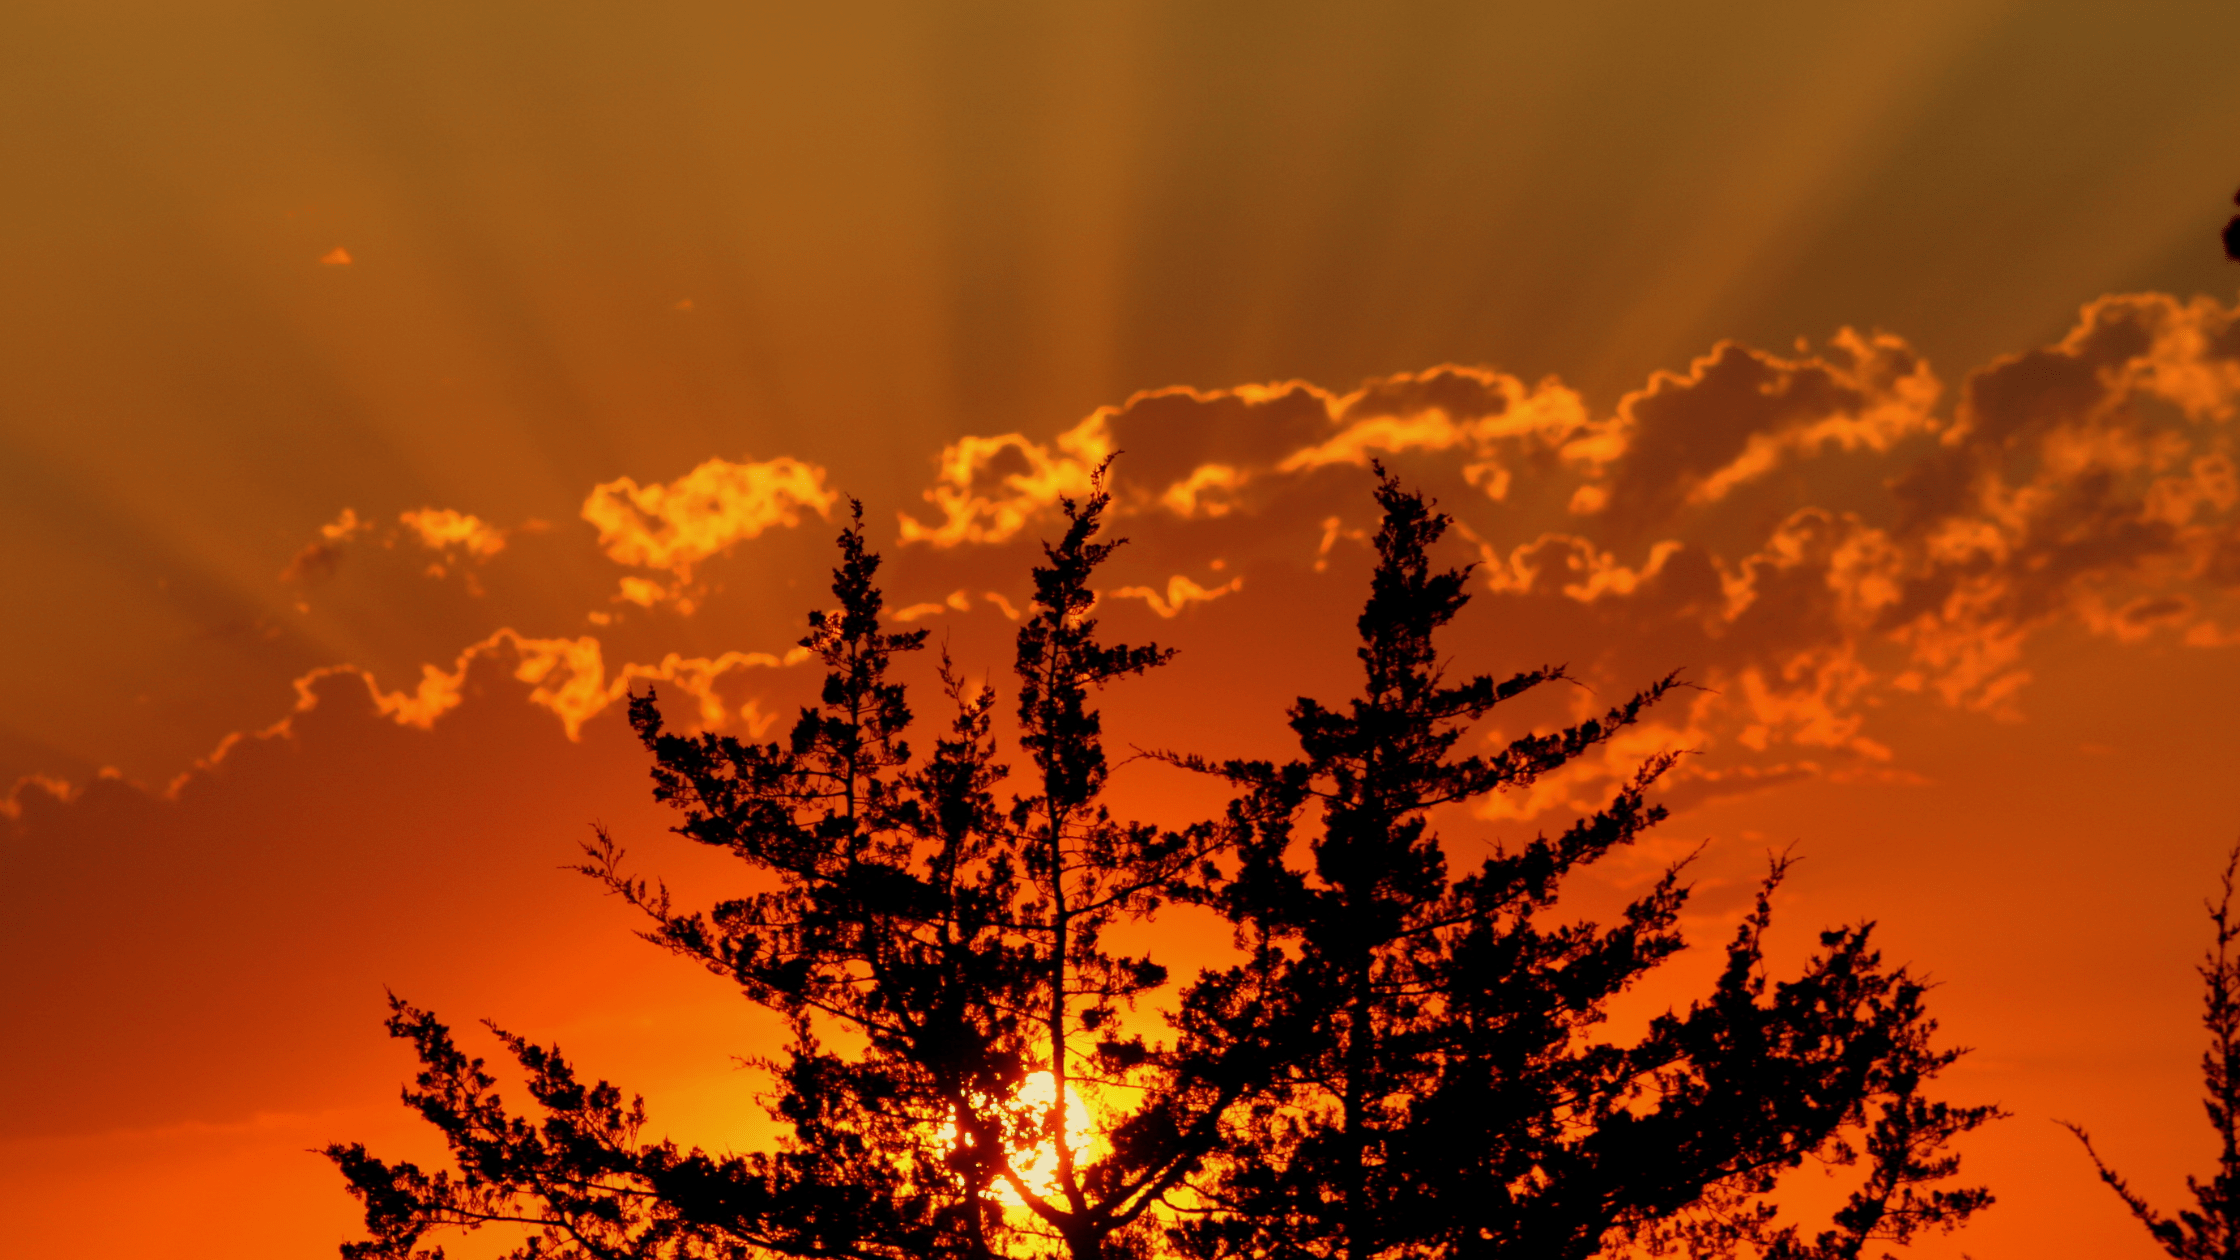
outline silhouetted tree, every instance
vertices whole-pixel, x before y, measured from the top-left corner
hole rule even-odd
[[[2240,261],[2240,215],[2235,215],[2226,224],[2222,233],[2222,244],[2229,260]],[[2240,192],[2236,192],[2234,200],[2236,204],[2240,204]]]
[[[1653,757],[1606,807],[1560,834],[1495,854],[1456,879],[1428,811],[1533,782],[1628,725],[1676,684],[1669,676],[1600,717],[1551,735],[1527,735],[1491,756],[1452,756],[1461,737],[1499,704],[1564,676],[1559,668],[1449,682],[1434,640],[1465,603],[1466,570],[1434,570],[1427,556],[1449,522],[1387,477],[1377,491],[1384,513],[1371,595],[1359,621],[1364,693],[1341,712],[1302,698],[1290,715],[1304,755],[1287,765],[1174,759],[1248,787],[1261,812],[1312,826],[1260,826],[1227,898],[1231,913],[1287,946],[1275,994],[1304,1035],[1236,1125],[1235,1152],[1202,1184],[1206,1210],[1177,1237],[1198,1255],[1367,1257],[1418,1254],[1590,1257],[1615,1237],[1724,1255],[1747,1243],[1781,1256],[1855,1257],[1869,1239],[1905,1240],[1923,1226],[1955,1224],[1989,1201],[1984,1191],[1925,1191],[1957,1168],[1944,1145],[1994,1112],[1926,1101],[1919,1087],[1959,1053],[1931,1049],[1921,985],[1870,951],[1866,926],[1826,934],[1802,978],[1767,990],[1760,947],[1778,864],[1732,944],[1716,994],[1684,1015],[1664,1015],[1630,1048],[1593,1040],[1608,1001],[1683,946],[1674,926],[1686,894],[1673,867],[1611,927],[1539,924],[1569,872],[1626,843],[1665,814],[1644,795],[1676,757]],[[1865,1126],[1871,1171],[1832,1231],[1805,1245],[1759,1200],[1777,1173],[1812,1158],[1850,1164],[1858,1155],[1843,1136]]]
[[[2099,1175],[2168,1254],[2181,1260],[2240,1260],[2240,962],[2231,948],[2240,937],[2240,923],[2232,915],[2236,873],[2240,875],[2240,848],[2235,848],[2223,873],[2221,899],[2207,907],[2215,930],[2215,944],[2198,968],[2205,987],[2203,1023],[2211,1039],[2202,1061],[2207,1117],[2221,1140],[2216,1173],[2206,1185],[2190,1175],[2186,1181],[2197,1207],[2180,1210],[2174,1218],[2162,1215],[2101,1159],[2084,1127],[2061,1121],[2083,1144]]]
[[[452,1140],[459,1178],[384,1164],[352,1146],[331,1151],[365,1201],[376,1240],[346,1254],[407,1256],[430,1226],[514,1220],[543,1229],[527,1254],[994,1256],[1040,1236],[1076,1256],[1127,1254],[1150,1241],[1143,1218],[1221,1136],[1216,1120],[1264,1070],[1265,1031],[1235,1013],[1257,1005],[1250,966],[1196,1005],[1184,1044],[1154,1048],[1119,1032],[1119,1007],[1166,981],[1158,964],[1105,949],[1105,930],[1198,889],[1236,825],[1221,821],[1174,832],[1114,821],[1100,800],[1109,773],[1093,691],[1165,661],[1164,649],[1100,643],[1087,578],[1116,544],[1092,541],[1108,501],[1103,491],[1066,508],[1070,527],[1036,570],[1034,610],[1017,636],[1018,730],[1032,767],[1028,791],[999,808],[989,691],[965,688],[945,660],[939,672],[954,711],[949,733],[918,763],[902,737],[912,718],[902,687],[887,677],[893,655],[922,647],[924,632],[886,633],[860,519],[842,536],[836,614],[814,613],[804,642],[828,668],[819,706],[803,712],[784,745],[668,734],[650,695],[633,701],[631,719],[656,760],[656,795],[684,811],[683,835],[730,852],[777,881],[776,890],[679,914],[665,889],[625,874],[619,849],[602,832],[585,869],[656,921],[647,937],[738,983],[749,998],[787,1017],[794,1035],[776,1074],[776,1112],[793,1134],[779,1152],[727,1159],[637,1142],[642,1113],[607,1084],[580,1091],[556,1052],[507,1040],[530,1074],[532,1095],[551,1117],[541,1131],[504,1112],[480,1063],[464,1060],[432,1017],[398,1003],[390,1028],[415,1041],[426,1069],[409,1099]],[[1117,1117],[1094,1160],[1068,1125],[1068,1101],[1086,1087]],[[1031,1148],[1048,1152],[1039,1174],[1017,1158]],[[834,1030],[861,1049],[830,1049]]]
[[[1014,664],[1025,789],[1002,804],[991,689],[967,687],[943,659],[949,728],[921,757],[904,740],[914,716],[889,667],[925,635],[888,632],[859,513],[841,537],[833,613],[814,613],[803,641],[827,668],[822,694],[778,744],[667,732],[651,695],[633,699],[630,718],[655,759],[656,795],[682,811],[681,834],[742,859],[765,890],[689,913],[623,867],[623,852],[601,831],[583,869],[650,917],[646,937],[711,969],[790,1024],[769,1105],[789,1131],[774,1150],[723,1156],[643,1139],[644,1107],[605,1082],[584,1086],[558,1050],[497,1033],[524,1070],[540,1119],[515,1114],[435,1017],[392,998],[391,1033],[414,1042],[423,1068],[405,1099],[445,1135],[457,1171],[385,1163],[354,1144],[328,1148],[365,1207],[371,1241],[344,1245],[345,1257],[416,1257],[429,1230],[510,1221],[535,1231],[516,1257],[1121,1257],[1176,1251],[1210,1257],[1589,1256],[1607,1244],[1829,1260],[1963,1219],[1990,1200],[1981,1190],[1930,1190],[1957,1168],[1946,1144],[1994,1112],[1927,1101],[1920,1088],[1959,1052],[1932,1048],[1921,985],[1868,949],[1866,926],[1829,933],[1798,980],[1768,986],[1760,948],[1779,862],[1733,943],[1715,994],[1625,1047],[1592,1039],[1608,1001],[1682,946],[1675,925],[1687,892],[1673,868],[1613,926],[1539,924],[1565,877],[1663,817],[1645,794],[1673,757],[1656,757],[1596,815],[1453,878],[1429,812],[1533,781],[1609,739],[1677,684],[1669,677],[1590,722],[1457,758],[1460,740],[1497,705],[1564,675],[1559,667],[1448,684],[1434,642],[1466,600],[1466,571],[1434,569],[1428,555],[1449,521],[1386,477],[1372,591],[1360,623],[1365,694],[1341,710],[1302,699],[1291,712],[1302,755],[1283,765],[1160,754],[1237,786],[1224,816],[1175,831],[1113,819],[1103,801],[1109,771],[1095,691],[1165,662],[1167,650],[1099,640],[1090,578],[1118,543],[1096,541],[1108,503],[1101,477],[1040,564]],[[1181,987],[1159,1042],[1126,1029],[1123,1011],[1167,981],[1157,962],[1107,948],[1109,929],[1179,900],[1211,907],[1235,925],[1238,957]],[[1807,1244],[1763,1200],[1778,1172],[1812,1158],[1850,1164],[1865,1154],[1868,1174],[1833,1228]],[[1098,1117],[1094,1135],[1078,1129],[1077,1090]]]

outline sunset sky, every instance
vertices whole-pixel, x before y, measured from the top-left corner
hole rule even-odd
[[[0,647],[0,1210],[10,1254],[245,1260],[331,1254],[358,1212],[316,1147],[343,1139],[426,1160],[441,1148],[395,1101],[411,1056],[381,1033],[385,986],[463,1027],[487,1015],[646,1095],[656,1129],[718,1147],[766,1140],[744,1056],[776,1050],[776,1028],[719,983],[633,939],[628,913],[564,867],[595,822],[686,891],[723,889],[727,871],[670,834],[618,701],[651,682],[684,725],[772,733],[815,685],[790,649],[821,590],[849,495],[863,502],[894,612],[1000,683],[1036,542],[1109,453],[1126,547],[1103,576],[1106,625],[1180,648],[1174,665],[1108,694],[1114,745],[1281,756],[1291,698],[1349,696],[1374,459],[1440,499],[1477,596],[1450,643],[1458,670],[1568,664],[1583,685],[1518,718],[1558,723],[1677,668],[1695,684],[1594,763],[1445,828],[1454,853],[1563,824],[1648,754],[1689,748],[1656,838],[1595,868],[1576,900],[1587,914],[1701,844],[1689,952],[1642,1002],[1659,1010],[1700,990],[1768,852],[1795,846],[1773,954],[1793,966],[1822,925],[1876,919],[1886,954],[1932,976],[1946,1038],[1973,1047],[1942,1093],[2011,1110],[1962,1149],[1999,1206],[1919,1257],[2157,1256],[2056,1119],[2079,1121],[2147,1196],[2172,1208],[2215,1149],[2198,1104],[2200,908],[2240,827],[2240,279],[2216,241],[2240,178],[2240,9],[2225,0],[1894,0],[1880,4],[829,4],[20,0],[0,23]],[[1127,809],[1175,823],[1219,807],[1207,786],[1137,763],[1116,780]]]

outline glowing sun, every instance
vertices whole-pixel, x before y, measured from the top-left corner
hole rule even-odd
[[[1033,1134],[1032,1140],[1014,1147],[1009,1153],[1009,1163],[1021,1183],[1036,1196],[1053,1200],[1062,1197],[1058,1182],[1058,1146],[1046,1132],[1055,1095],[1054,1074],[1044,1071],[1028,1075],[1012,1101],[1013,1131]],[[1092,1159],[1098,1133],[1087,1104],[1071,1082],[1067,1083],[1063,1122],[1065,1140],[1077,1169]],[[997,1180],[993,1195],[1008,1206],[1025,1207],[1024,1201],[1007,1179]],[[941,1126],[939,1138],[944,1146],[953,1145],[961,1139],[954,1119]]]

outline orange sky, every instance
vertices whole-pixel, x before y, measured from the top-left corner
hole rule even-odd
[[[701,1143],[756,1140],[753,1083],[729,1059],[773,1044],[745,1004],[631,938],[623,911],[559,868],[593,821],[691,887],[722,875],[667,835],[615,697],[657,679],[678,719],[757,731],[808,694],[786,652],[820,589],[841,495],[864,499],[897,609],[979,671],[998,665],[1052,501],[1115,449],[1124,550],[1106,575],[1107,624],[1181,648],[1175,665],[1110,697],[1115,742],[1277,753],[1290,697],[1346,695],[1374,457],[1436,494],[1461,523],[1450,558],[1481,565],[1457,651],[1470,670],[1567,661],[1603,698],[1676,667],[1700,684],[1608,760],[1448,830],[1458,849],[1565,818],[1643,754],[1688,746],[1659,838],[1590,879],[1583,907],[1705,840],[1692,935],[1719,941],[1769,846],[1804,855],[1779,907],[1792,954],[1824,923],[1877,918],[1889,952],[1936,976],[1945,1029],[1975,1048],[1945,1092],[2014,1111],[1966,1148],[2002,1204],[1927,1256],[2157,1255],[2051,1118],[2081,1120],[2143,1191],[2171,1206],[2212,1152],[2195,1081],[2199,903],[2240,829],[2240,321],[2216,237],[2240,171],[2240,14],[2224,3],[1799,6],[1176,5],[254,4],[25,4],[0,49],[0,514],[0,639],[17,666],[0,674],[0,1027],[0,1211],[30,1254],[255,1258],[319,1254],[353,1230],[354,1207],[312,1147],[340,1138],[433,1155],[394,1097],[410,1063],[379,1031],[384,984],[462,1025],[485,1013],[647,1093],[657,1126]],[[1136,766],[1119,780],[1130,807],[1168,818],[1206,807],[1203,789]]]

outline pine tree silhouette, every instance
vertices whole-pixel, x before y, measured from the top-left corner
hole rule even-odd
[[[1607,1002],[1682,947],[1674,925],[1686,895],[1674,867],[1613,926],[1539,924],[1568,873],[1631,841],[1665,814],[1644,795],[1676,757],[1653,757],[1602,811],[1454,878],[1427,812],[1533,782],[1630,725],[1677,684],[1668,676],[1599,717],[1558,733],[1523,737],[1491,757],[1450,755],[1471,725],[1504,702],[1564,676],[1560,667],[1448,683],[1435,639],[1465,603],[1465,570],[1434,570],[1427,556],[1449,521],[1386,477],[1376,576],[1359,624],[1364,693],[1341,712],[1302,698],[1290,715],[1303,755],[1286,766],[1175,760],[1249,787],[1266,812],[1296,818],[1311,801],[1320,818],[1301,854],[1290,827],[1270,827],[1231,896],[1232,911],[1290,947],[1276,990],[1310,1034],[1239,1126],[1234,1152],[1205,1187],[1209,1210],[1178,1235],[1197,1255],[1367,1257],[1422,1253],[1586,1258],[1616,1239],[1724,1255],[1747,1243],[1779,1257],[1855,1257],[1870,1239],[1903,1242],[1924,1226],[1955,1224],[1990,1201],[1982,1190],[1924,1191],[1957,1169],[1944,1144],[1995,1113],[1926,1101],[1919,1088],[1959,1052],[1931,1050],[1921,984],[1880,964],[1863,927],[1827,933],[1802,978],[1767,990],[1760,948],[1780,861],[1733,942],[1715,995],[1684,1014],[1661,1017],[1634,1047],[1594,1041]],[[1831,1230],[1807,1245],[1759,1199],[1778,1173],[1812,1157],[1847,1164],[1858,1156],[1842,1135],[1865,1127],[1871,1173]]]
[[[1946,1145],[1996,1112],[1928,1101],[1921,1087],[1959,1053],[1933,1048],[1920,984],[1870,950],[1866,926],[1830,932],[1798,980],[1769,985],[1760,952],[1778,860],[1711,996],[1624,1047],[1593,1040],[1607,1001],[1682,947],[1675,925],[1687,891],[1673,868],[1613,926],[1541,924],[1566,874],[1629,842],[1663,814],[1646,796],[1673,756],[1653,758],[1601,812],[1455,877],[1429,811],[1533,782],[1629,727],[1677,682],[1668,677],[1597,718],[1484,755],[1454,754],[1496,705],[1564,676],[1559,667],[1448,683],[1435,641],[1466,601],[1467,573],[1430,562],[1448,519],[1385,476],[1376,573],[1360,624],[1364,694],[1341,709],[1302,699],[1291,711],[1301,755],[1283,765],[1158,754],[1236,786],[1224,815],[1176,831],[1114,819],[1103,799],[1110,771],[1095,694],[1168,660],[1167,650],[1099,639],[1092,576],[1119,543],[1097,539],[1110,498],[1097,490],[1064,506],[1067,530],[1045,549],[1014,662],[1022,789],[1001,802],[992,692],[936,667],[951,716],[922,757],[905,740],[914,718],[894,660],[924,647],[924,632],[889,632],[859,509],[839,541],[835,613],[813,613],[803,642],[826,667],[823,690],[781,743],[668,732],[651,694],[633,699],[630,719],[655,760],[656,795],[682,812],[681,835],[740,858],[767,891],[684,912],[601,831],[581,868],[647,916],[646,938],[709,969],[788,1021],[791,1043],[763,1065],[787,1136],[772,1150],[722,1155],[644,1138],[645,1108],[605,1081],[585,1085],[558,1050],[495,1031],[526,1076],[535,1117],[508,1109],[491,1075],[434,1016],[392,997],[391,1034],[412,1041],[423,1067],[405,1099],[445,1136],[455,1170],[385,1162],[354,1143],[327,1148],[364,1206],[370,1240],[343,1245],[344,1257],[433,1260],[429,1232],[507,1222],[530,1231],[513,1256],[695,1260],[702,1257],[1221,1257],[1580,1256],[1627,1243],[1727,1256],[1748,1245],[1774,1260],[1850,1260],[1870,1242],[1958,1224],[1990,1200],[1982,1190],[1933,1190],[1958,1168]],[[1235,926],[1238,960],[1173,988],[1164,1040],[1125,1030],[1124,1009],[1168,988],[1162,965],[1106,946],[1108,932],[1179,901],[1211,908]],[[1811,1157],[1846,1164],[1865,1156],[1864,1184],[1828,1230],[1807,1242],[1764,1200],[1777,1174]]]
[[[2102,1160],[2085,1129],[2073,1122],[2060,1122],[2081,1140],[2099,1175],[2169,1255],[2184,1260],[2240,1260],[2240,961],[2231,948],[2240,937],[2240,922],[2232,914],[2236,875],[2240,875],[2240,847],[2235,848],[2223,873],[2221,899],[2208,907],[2216,942],[2197,969],[2205,984],[2203,1022],[2211,1040],[2202,1060],[2207,1118],[2221,1139],[2217,1171],[2206,1185],[2190,1175],[2186,1181],[2196,1208],[2180,1210],[2175,1218],[2163,1216]]]

